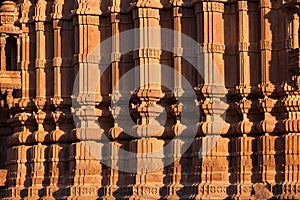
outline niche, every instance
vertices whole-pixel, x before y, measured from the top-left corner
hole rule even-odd
[[[15,37],[11,36],[7,37],[6,40],[5,52],[6,60],[6,70],[9,71],[17,71],[17,39]]]

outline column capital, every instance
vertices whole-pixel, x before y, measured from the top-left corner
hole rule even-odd
[[[225,1],[207,1],[200,0],[196,0],[192,1],[192,3],[194,6],[200,6],[200,10],[196,11],[197,12],[218,12],[223,13],[224,11],[224,2],[227,2]]]
[[[102,12],[100,8],[100,4],[99,1],[94,1],[78,0],[77,6],[73,11],[72,9],[72,14],[75,15],[96,15],[98,16],[102,14]]]
[[[44,31],[45,27],[44,26],[44,22],[40,21],[37,21],[35,24],[36,31]]]
[[[173,0],[170,2],[173,7],[179,7],[183,6],[184,2],[183,0]]]
[[[152,1],[144,0],[136,0],[131,4],[131,8],[133,9],[138,8],[148,8],[159,9],[163,8],[163,5],[157,0],[150,0]]]
[[[109,9],[111,13],[120,13],[121,11],[121,0],[111,0],[111,5],[110,3]]]
[[[34,19],[36,22],[42,22],[46,20],[46,1],[44,0],[38,0],[36,4],[35,10],[35,14]]]
[[[237,2],[238,8],[237,7],[238,11],[247,11],[248,9],[248,2],[245,0],[240,0]]]
[[[53,19],[60,19],[64,16],[62,14],[63,12],[63,1],[61,0],[55,0],[53,4],[53,13],[51,15]]]

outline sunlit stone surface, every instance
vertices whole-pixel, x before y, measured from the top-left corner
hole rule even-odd
[[[300,199],[300,71],[299,26],[300,1],[296,0],[50,0],[17,0],[13,1],[1,1],[0,16],[0,199],[204,199]],[[185,34],[163,35],[159,28],[169,29]],[[136,28],[132,37],[126,38],[119,34]],[[99,49],[99,44],[113,36],[108,46]],[[187,44],[183,37],[187,37],[199,45]],[[173,73],[165,73],[163,65],[171,67]],[[134,75],[122,79],[129,70],[134,70]],[[128,111],[127,116],[122,115],[121,103]],[[183,76],[189,82],[190,89],[185,86]],[[134,47],[123,55],[123,50],[130,46]],[[123,125],[134,123],[127,131]],[[166,45],[171,45],[171,52],[166,50]],[[151,27],[158,32],[145,29]],[[169,83],[172,87],[168,87],[162,83]],[[187,141],[191,142],[184,151]]]

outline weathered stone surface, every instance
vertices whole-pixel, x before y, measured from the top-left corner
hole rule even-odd
[[[214,199],[300,199],[300,98],[299,1],[293,0],[169,0],[26,0],[10,1],[1,1],[0,16],[0,199]],[[175,30],[174,34],[165,36],[158,31],[150,32],[149,26],[157,31],[161,28]],[[132,35],[122,39],[120,34],[133,29],[138,30]],[[113,36],[111,43],[98,50],[98,45]],[[198,46],[185,43],[184,37],[192,38]],[[170,74],[164,71],[163,64],[173,70]],[[134,75],[126,79],[126,74],[132,70]],[[131,51],[123,55],[122,51],[130,47]],[[170,44],[172,53],[163,48]],[[132,121],[131,127],[126,129],[124,125]],[[122,115],[126,106],[128,116]],[[185,78],[191,87],[184,84]],[[102,65],[110,66],[104,70]],[[155,151],[154,157],[148,158]]]

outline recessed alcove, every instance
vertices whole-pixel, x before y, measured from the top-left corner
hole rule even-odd
[[[6,70],[9,71],[16,71],[17,69],[17,39],[15,37],[11,36],[10,36],[6,38],[5,54],[6,60]]]

